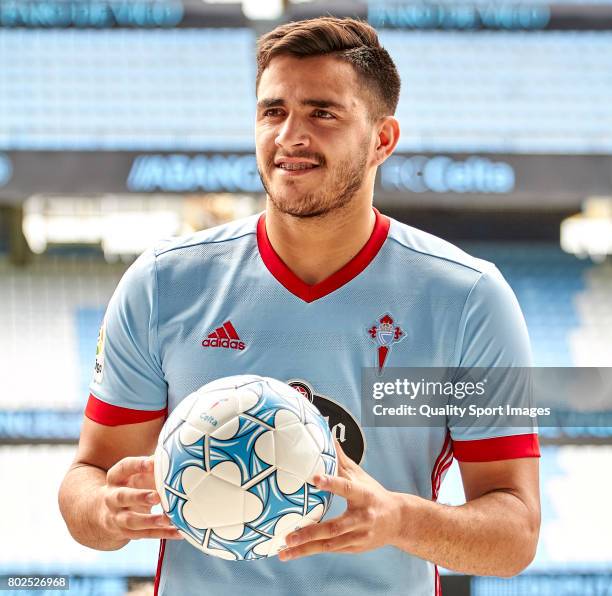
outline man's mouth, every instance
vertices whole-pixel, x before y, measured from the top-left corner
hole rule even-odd
[[[317,164],[314,164],[305,162],[295,163],[290,163],[284,162],[277,165],[278,168],[291,171],[313,169],[319,167]]]
[[[296,175],[305,174],[321,166],[320,160],[314,158],[302,156],[278,156],[274,161],[274,166],[289,175],[298,176]]]

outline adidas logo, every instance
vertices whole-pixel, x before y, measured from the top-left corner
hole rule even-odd
[[[226,321],[223,325],[219,327],[209,334],[207,338],[202,341],[202,347],[228,348],[238,350],[245,350],[245,345],[241,339],[230,321]]]

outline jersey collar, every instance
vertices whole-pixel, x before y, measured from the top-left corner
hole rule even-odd
[[[259,252],[266,267],[273,276],[290,292],[307,303],[312,302],[333,292],[346,284],[362,272],[370,263],[378,253],[387,238],[390,225],[390,219],[382,214],[374,207],[375,217],[375,224],[370,238],[357,254],[345,265],[339,270],[317,284],[309,285],[296,276],[281,259],[274,250],[267,235],[265,224],[265,212],[260,216],[257,226],[257,240]]]

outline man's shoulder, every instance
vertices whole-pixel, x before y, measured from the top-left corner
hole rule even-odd
[[[153,248],[153,252],[156,258],[166,255],[171,256],[173,253],[182,254],[186,251],[192,251],[206,245],[220,245],[241,239],[247,238],[256,234],[257,222],[259,218],[260,214],[256,214],[190,234],[164,240],[160,240]]]
[[[388,237],[401,249],[427,261],[429,265],[441,265],[446,272],[453,271],[471,274],[476,278],[495,270],[494,263],[472,256],[457,246],[439,237],[396,220],[392,219]]]

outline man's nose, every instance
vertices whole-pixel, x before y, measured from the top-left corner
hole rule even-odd
[[[275,139],[275,144],[280,147],[288,148],[297,146],[302,147],[309,147],[309,136],[301,119],[295,115],[289,115],[282,123],[279,128],[278,133]]]

